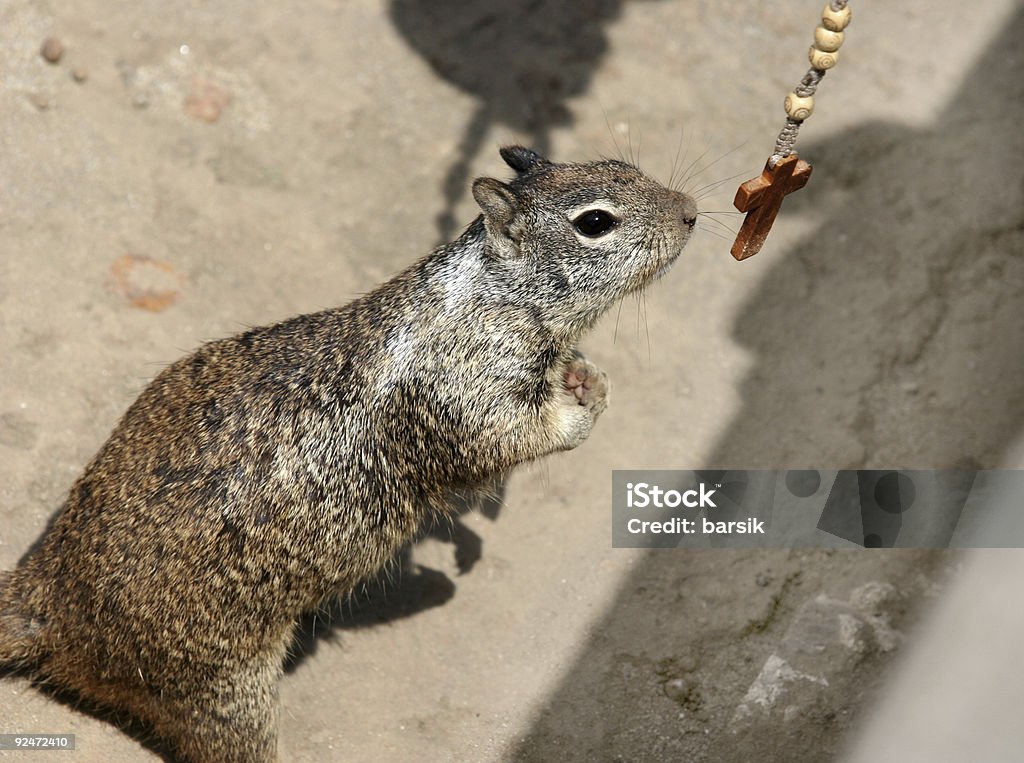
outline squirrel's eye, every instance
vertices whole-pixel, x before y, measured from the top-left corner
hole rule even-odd
[[[573,220],[574,227],[582,234],[588,237],[595,238],[606,234],[614,228],[619,222],[616,218],[604,211],[599,209],[585,211]]]

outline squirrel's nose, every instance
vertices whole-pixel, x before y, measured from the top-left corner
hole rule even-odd
[[[687,194],[673,191],[674,201],[673,205],[677,211],[678,219],[691,230],[695,227],[697,220],[697,216],[698,212],[695,200]]]

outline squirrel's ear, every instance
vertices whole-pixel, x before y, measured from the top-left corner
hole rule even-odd
[[[551,162],[537,153],[531,150],[521,146],[508,146],[500,149],[500,154],[506,163],[520,175],[525,174],[539,168],[551,165]]]
[[[484,177],[476,179],[472,186],[472,192],[475,199],[483,211],[488,229],[493,233],[501,233],[508,237],[508,228],[518,210],[518,206],[514,193],[510,187],[496,179]]]

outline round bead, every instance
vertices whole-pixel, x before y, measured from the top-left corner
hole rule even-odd
[[[828,52],[820,50],[812,46],[809,50],[809,60],[813,68],[820,70],[827,70],[835,66],[838,61],[839,52]]]
[[[840,11],[835,11],[827,4],[822,12],[822,24],[828,31],[837,32],[841,32],[850,22],[852,17],[852,13],[849,5]]]
[[[820,26],[815,29],[815,38],[814,47],[824,52],[836,52],[841,46],[844,39],[844,33],[840,32],[832,32]]]
[[[805,97],[798,96],[794,91],[786,96],[784,105],[787,115],[791,118],[798,121],[802,121],[808,118],[813,113],[813,97],[809,96]]]

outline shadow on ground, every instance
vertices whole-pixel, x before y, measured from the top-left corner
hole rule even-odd
[[[555,0],[514,0],[498,3],[481,0],[391,0],[389,13],[398,32],[441,78],[476,99],[478,103],[459,142],[457,158],[448,171],[442,187],[444,207],[437,220],[440,244],[449,242],[456,230],[455,207],[469,185],[469,170],[489,131],[498,124],[523,135],[538,153],[548,154],[552,129],[573,123],[566,101],[586,91],[593,73],[608,50],[607,28],[620,14],[625,0],[586,0],[569,4]]]
[[[445,604],[455,595],[457,585],[446,572],[415,563],[413,556],[415,542],[402,550],[396,559],[374,578],[363,585],[346,600],[332,600],[322,610],[306,614],[300,621],[290,655],[285,664],[285,672],[292,673],[307,659],[314,655],[321,643],[335,641],[344,630],[367,628],[397,621]],[[503,504],[505,483],[499,483],[484,495],[453,501],[457,511],[451,520],[437,523],[424,529],[420,539],[428,537],[450,545],[458,575],[468,574],[483,556],[483,540],[461,520],[467,512],[476,511],[491,521],[496,520]]]
[[[732,335],[756,360],[741,389],[742,408],[713,452],[706,468],[994,468],[1024,425],[1024,187],[1024,82],[1006,61],[1021,57],[1023,14],[1011,19],[941,114],[922,130],[900,124],[867,123],[819,144],[804,143],[800,153],[817,167],[809,188],[786,203],[788,213],[803,211],[822,220],[819,229],[790,251],[761,254],[778,259],[740,312]],[[866,652],[849,675],[834,676],[811,705],[787,708],[786,721],[737,723],[736,709],[800,606],[823,590],[822,569],[852,585],[889,580],[900,591],[901,617],[910,617],[921,592],[911,581],[932,577],[950,559],[947,552],[712,551],[651,553],[639,565],[514,754],[514,760],[755,760],[821,761],[830,758],[889,664],[887,657]],[[750,595],[737,603],[716,581],[750,579]]]

